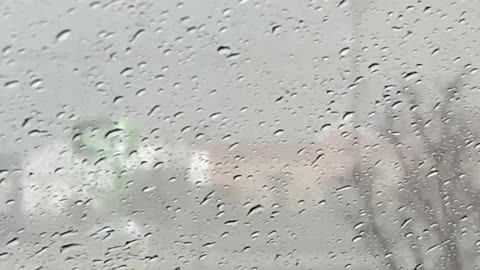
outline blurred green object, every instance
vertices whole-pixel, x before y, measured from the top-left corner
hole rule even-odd
[[[131,121],[126,118],[124,118],[117,121],[111,120],[88,121],[76,126],[79,131],[80,143],[84,145],[87,152],[96,154],[101,153],[108,157],[113,157],[118,155],[125,156],[130,155],[133,151],[137,151],[139,146],[139,138],[137,130]]]
[[[131,172],[135,170],[135,162],[133,153],[138,152],[140,145],[140,138],[138,130],[130,119],[126,118],[117,119],[102,119],[86,121],[80,123],[73,128],[74,133],[73,138],[73,151],[86,162],[86,166],[91,166],[98,176],[97,183],[92,186],[92,192],[98,194],[102,197],[106,204],[112,207],[119,206],[122,194],[128,181]]]
[[[92,190],[98,197],[101,201],[100,207],[93,210],[103,215],[108,216],[112,212],[120,213],[112,222],[119,224],[123,224],[123,218],[129,218],[129,213],[124,212],[122,205],[122,200],[125,195],[126,185],[135,169],[134,155],[131,154],[139,151],[140,145],[140,135],[132,120],[125,118],[121,118],[117,120],[106,119],[89,121],[83,122],[74,127],[74,143],[73,147],[74,153],[87,160],[87,166],[93,166],[95,171],[98,171],[99,178],[96,181],[99,185],[93,184]],[[144,238],[140,240],[137,252],[139,256],[143,258],[148,254],[148,244]],[[135,259],[132,266],[139,270],[145,269],[144,262]],[[106,186],[101,184],[102,180],[106,182]],[[100,159],[102,162],[102,166],[98,165]]]

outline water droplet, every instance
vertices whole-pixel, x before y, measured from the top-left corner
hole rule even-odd
[[[403,103],[402,101],[396,101],[398,102],[394,102],[391,107],[393,108],[391,109],[399,109]]]
[[[280,136],[284,134],[284,130],[283,129],[279,129],[275,131],[274,134],[276,136]]]
[[[135,33],[129,41],[129,42],[133,42],[141,36],[145,31],[145,29],[140,29],[136,32]]]
[[[415,71],[407,73],[404,76],[404,78],[408,81],[410,81],[418,77],[418,73]]]
[[[424,269],[423,266],[423,264],[419,264],[415,266],[414,269],[415,270],[420,270]]]
[[[148,113],[147,116],[151,116],[160,111],[160,107],[161,107],[160,105],[156,105],[152,107]]]
[[[341,0],[338,4],[338,6],[339,8],[343,8],[347,6],[348,6],[348,4],[347,0]]]
[[[239,220],[227,220],[229,221],[225,221],[224,224],[227,226],[233,226],[237,225],[238,221]]]
[[[9,253],[7,252],[2,252],[4,253],[0,253],[0,260],[3,261],[3,260],[7,260],[9,256]]]
[[[9,247],[17,246],[19,243],[18,238],[14,237],[16,238],[14,238],[7,242],[6,246]]]
[[[13,80],[5,82],[4,86],[7,88],[13,88],[18,86],[19,85],[19,81],[15,80]]]
[[[43,82],[42,80],[37,78],[37,79],[32,80],[30,84],[30,85],[32,88],[36,88],[37,89],[41,87],[41,85]]]
[[[373,63],[368,66],[368,67],[371,73],[376,73],[374,72],[378,71],[379,64],[377,63]]]
[[[210,191],[212,192],[208,193],[200,203],[200,205],[203,205],[207,203],[211,200],[215,191]]]
[[[349,51],[350,48],[348,47],[344,47],[346,48],[342,48],[339,53],[339,55],[343,57],[347,55]]]
[[[104,136],[106,139],[110,139],[116,137],[118,137],[121,133],[123,130],[119,128],[114,128],[116,129],[112,129],[106,132]]]
[[[8,205],[12,205],[16,202],[15,201],[14,199],[9,199],[11,200],[7,200],[5,204]]]
[[[146,193],[147,193],[152,191],[156,189],[156,186],[153,186],[149,187],[145,187],[141,190]]]
[[[133,69],[131,67],[127,67],[123,69],[120,73],[122,76],[131,77],[133,74]]]
[[[281,26],[279,25],[275,25],[271,28],[273,29],[271,30],[273,35],[278,35],[281,31]]]
[[[240,53],[232,53],[228,55],[227,58],[227,59],[231,60],[235,60],[239,58],[240,57]]]
[[[31,121],[33,118],[34,117],[27,117],[29,118],[25,118],[21,125],[22,128],[27,128],[31,125],[29,125]]]
[[[325,131],[329,131],[331,129],[331,125],[330,123],[326,123],[328,124],[324,124],[321,128],[322,133],[323,132]]]
[[[124,96],[116,96],[113,100],[113,104],[119,105],[117,104],[119,104],[124,100]]]
[[[362,237],[361,236],[357,236],[353,238],[352,241],[354,243],[356,243],[362,239]]]
[[[343,186],[339,188],[337,188],[338,193],[339,192],[342,192],[353,188],[353,186],[351,185],[347,185]]]
[[[232,144],[228,147],[228,151],[231,151],[235,149],[239,144],[239,142],[236,142]]]
[[[28,135],[33,137],[45,135],[48,133],[46,130],[41,130],[35,129],[30,131],[29,130]]]
[[[136,96],[142,96],[146,93],[146,89],[144,88],[141,89],[136,92]]]
[[[212,113],[210,116],[211,119],[216,119],[220,117],[221,113],[219,112],[215,112],[217,113]]]
[[[407,226],[408,226],[409,222],[410,224],[412,220],[413,219],[409,218],[407,219],[402,223],[400,227],[403,228]]]
[[[9,174],[9,170],[6,170],[0,169],[0,177],[2,177],[2,178],[7,176]]]
[[[220,46],[217,48],[217,52],[222,55],[229,55],[231,54],[231,50],[230,47],[226,46]]]
[[[214,247],[213,246],[217,243],[215,242],[208,242],[204,244],[203,243],[203,247],[208,248]]]
[[[343,120],[347,120],[348,121],[352,119],[354,115],[354,112],[352,111],[348,111],[350,112],[346,112],[343,116]]]
[[[70,29],[66,29],[61,31],[56,35],[56,41],[58,42],[62,42],[66,40],[70,37],[71,33],[71,30]]]
[[[71,250],[75,248],[81,247],[83,245],[76,243],[69,243],[71,244],[66,244],[61,246],[60,249],[60,253],[66,252]]]
[[[259,213],[261,213],[263,211],[264,207],[262,205],[258,204],[259,205],[256,205],[250,208],[247,214],[247,216],[253,215]]]
[[[355,230],[357,230],[364,226],[365,223],[361,222],[357,223],[354,227]]]

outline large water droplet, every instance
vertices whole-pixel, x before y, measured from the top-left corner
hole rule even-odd
[[[56,41],[58,42],[62,42],[66,40],[70,37],[71,33],[71,30],[70,29],[66,29],[61,31],[56,35]]]

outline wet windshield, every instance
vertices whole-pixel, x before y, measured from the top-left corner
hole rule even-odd
[[[345,269],[426,269],[471,270],[480,268],[480,198],[480,146],[477,17],[480,1],[437,1],[349,0],[274,1],[236,0],[232,1],[68,0],[33,1],[3,0],[0,4],[0,163],[0,269],[118,269],[133,270],[168,269],[325,269],[330,270]]]

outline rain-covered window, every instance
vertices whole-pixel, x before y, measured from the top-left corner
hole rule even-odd
[[[135,0],[1,0],[0,5],[0,243],[0,269],[51,270],[155,270],[262,269],[391,270],[480,270],[480,79],[478,71],[480,60],[480,2],[473,0],[214,0],[203,1]]]

